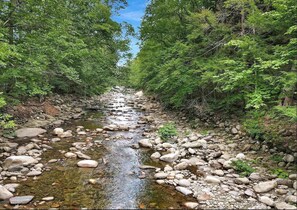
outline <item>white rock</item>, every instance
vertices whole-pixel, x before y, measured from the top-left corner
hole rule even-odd
[[[270,198],[266,196],[261,196],[259,199],[259,201],[269,206],[274,206],[275,204],[275,202]]]
[[[50,196],[51,197],[46,197],[42,198],[42,201],[50,201],[54,200],[54,197]]]
[[[231,130],[232,135],[233,134],[237,134],[238,132],[238,131],[234,126]]]
[[[18,138],[29,137],[33,137],[37,136],[46,132],[46,130],[39,128],[21,128],[23,129],[19,129],[15,131],[16,135]]]
[[[177,152],[173,153],[172,153],[161,156],[160,159],[161,160],[165,162],[173,162],[177,160],[178,158],[179,153]]]
[[[224,171],[222,170],[215,170],[214,173],[215,174],[219,176],[223,176],[224,175]]]
[[[21,205],[19,204],[23,205],[27,204],[35,197],[33,196],[16,196],[9,199],[10,204],[15,205]]]
[[[67,130],[67,131],[60,135],[59,136],[59,137],[64,138],[72,137],[73,135],[72,136],[72,131],[71,130]]]
[[[295,203],[296,205],[297,201],[297,196],[295,195],[296,196],[292,195],[288,195],[285,199],[286,202],[291,203]]]
[[[297,174],[290,174],[289,177],[289,179],[293,180],[297,180]]]
[[[195,202],[188,202],[184,203],[184,205],[186,208],[193,209],[197,208],[199,204]]]
[[[236,159],[244,160],[245,159],[245,155],[242,153],[240,153],[236,155]]]
[[[177,184],[183,187],[188,187],[192,184],[191,183],[189,180],[185,179],[181,179],[179,180],[178,180]]]
[[[143,92],[144,91],[139,91],[135,93],[135,96],[140,97],[142,97],[144,95]]]
[[[250,180],[248,178],[244,177],[240,178],[242,177],[239,177],[235,179],[235,183],[240,184],[249,184],[250,182]]]
[[[258,193],[262,193],[267,192],[273,189],[278,185],[276,181],[267,181],[265,182],[261,182],[257,184],[253,187],[256,192]]]
[[[286,208],[286,210],[289,209],[297,209],[297,207],[293,205],[288,204],[285,202],[277,202],[279,203],[275,203],[276,210],[277,209],[285,210]]]
[[[210,175],[206,176],[205,181],[209,183],[219,184],[221,182],[220,179],[217,178],[213,176],[208,176]]]
[[[180,192],[185,195],[189,195],[193,194],[193,192],[187,188],[179,186],[175,188],[177,189],[176,190]]]
[[[42,172],[41,171],[33,170],[31,171],[26,175],[29,176],[38,176],[42,174]]]
[[[14,196],[13,195],[9,190],[4,187],[5,186],[0,185],[0,200],[5,200],[10,198]]]
[[[58,136],[62,135],[64,133],[64,129],[62,128],[55,128],[53,131],[54,134]]]
[[[172,171],[173,169],[171,166],[167,165],[164,167],[164,172]]]
[[[152,148],[153,145],[152,144],[149,139],[140,139],[142,140],[138,140],[140,141],[138,142],[140,146],[148,148]]]
[[[207,143],[205,140],[199,140],[192,142],[188,142],[182,145],[182,147],[187,148],[193,148],[206,147]]]
[[[67,158],[76,158],[77,156],[77,155],[71,152],[67,152],[67,154],[66,152],[64,156]]]
[[[154,176],[155,179],[163,179],[167,178],[168,174],[164,172],[158,172],[160,173],[156,173]]]
[[[3,164],[3,168],[6,169],[10,168],[8,167],[22,166],[26,166],[32,164],[36,164],[38,162],[37,160],[30,156],[11,156],[7,158],[6,158]]]
[[[156,180],[157,183],[160,184],[160,185],[165,184],[165,180]]]
[[[77,157],[81,159],[85,159],[89,160],[92,158],[90,156],[86,155],[79,151],[74,153],[78,156]]]
[[[188,150],[190,154],[195,154],[196,152],[194,149],[190,148]]]
[[[285,162],[290,162],[288,163],[294,162],[294,156],[289,154],[286,154],[283,159]]]
[[[5,184],[4,187],[11,192],[15,192],[15,188],[19,187],[21,185],[17,183],[12,183],[10,184]]]
[[[158,152],[156,152],[154,153],[150,156],[152,159],[159,159],[161,156],[162,155]]]
[[[293,184],[293,187],[296,191],[297,189],[297,182],[296,180]]]
[[[80,161],[77,163],[78,167],[87,168],[96,168],[98,166],[98,162],[94,160],[83,160],[81,161]]]
[[[186,162],[182,162],[174,166],[174,169],[177,170],[183,170],[187,168],[188,167],[188,163]]]

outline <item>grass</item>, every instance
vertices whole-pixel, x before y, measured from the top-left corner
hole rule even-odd
[[[273,161],[279,163],[277,162],[282,162],[283,160],[282,156],[275,154],[273,155],[269,158]]]
[[[278,178],[287,179],[289,176],[288,172],[284,171],[285,170],[278,168],[273,169],[271,170],[272,174],[278,175],[277,176]]]
[[[237,161],[232,161],[232,165],[234,166],[235,171],[237,171],[242,176],[248,176],[252,173],[255,172],[255,169],[249,165],[249,164],[244,161],[240,160],[235,160]]]
[[[164,124],[160,129],[159,127],[158,133],[161,139],[165,141],[166,141],[175,136],[177,136],[178,133],[176,127],[173,123],[168,123]]]

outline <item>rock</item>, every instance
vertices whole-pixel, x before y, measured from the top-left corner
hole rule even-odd
[[[290,174],[289,177],[289,179],[293,180],[297,180],[297,174]]]
[[[165,180],[156,180],[157,183],[160,184],[160,185],[165,184]]]
[[[186,208],[193,209],[197,208],[199,204],[195,202],[188,202],[184,203],[184,205]]]
[[[72,137],[73,135],[72,136],[72,131],[71,130],[67,130],[67,131],[60,135],[59,137],[64,138]]]
[[[293,203],[296,204],[297,202],[297,196],[295,195],[296,196],[292,195],[288,195],[285,199],[285,201],[289,203]]]
[[[245,155],[242,153],[240,153],[236,155],[236,159],[244,160],[245,159]]]
[[[188,142],[182,145],[182,147],[187,148],[193,148],[206,147],[207,143],[205,140],[199,140],[192,142]]]
[[[135,96],[140,97],[142,97],[144,95],[142,91],[139,91],[135,93]]]
[[[266,196],[261,196],[259,199],[259,201],[269,206],[274,206],[275,204],[275,202],[270,198]]]
[[[154,177],[156,179],[163,179],[167,178],[168,174],[164,172],[159,172],[155,174]]]
[[[247,178],[245,177],[241,178],[239,177],[235,179],[235,183],[240,184],[249,184],[250,182],[251,181]]]
[[[95,179],[89,179],[88,181],[89,183],[95,185],[93,184],[97,184],[97,180]]]
[[[297,182],[296,180],[293,184],[293,187],[296,191],[297,189]]]
[[[14,196],[13,195],[9,190],[4,187],[5,186],[0,185],[0,200],[5,200],[10,198]]]
[[[12,183],[10,184],[5,184],[4,187],[11,192],[15,192],[15,188],[19,187],[21,185],[17,183]]]
[[[15,205],[24,205],[29,203],[34,197],[35,196],[16,196],[9,199],[10,204]]]
[[[276,181],[268,181],[264,182],[261,182],[255,185],[253,188],[257,193],[261,193],[268,192],[273,189],[277,187],[277,185],[278,185]]]
[[[291,188],[293,187],[293,181],[289,179],[287,179],[277,178],[276,181],[278,185],[283,185],[287,186]]]
[[[244,193],[244,194],[249,196],[255,198],[257,197],[255,193],[253,193],[255,192],[250,189],[246,189]]]
[[[233,168],[232,163],[232,161],[230,160],[228,160],[223,163],[223,167],[226,169],[230,169]]]
[[[193,194],[193,192],[187,188],[179,186],[175,188],[177,189],[176,190],[180,192],[185,195],[189,195]]]
[[[289,154],[286,154],[283,159],[284,161],[289,163],[294,162],[294,156]]]
[[[174,169],[177,170],[183,170],[187,168],[188,167],[188,163],[186,162],[182,162],[174,166]]]
[[[29,137],[34,137],[42,134],[46,132],[46,130],[39,128],[21,128],[23,129],[19,129],[15,131],[16,135],[18,138]]]
[[[83,160],[81,161],[80,161],[77,163],[78,167],[87,168],[96,168],[98,166],[98,162],[94,160]]]
[[[177,181],[179,182],[177,184],[183,187],[188,187],[192,184],[191,183],[189,180],[185,179],[181,179]]]
[[[212,198],[211,195],[210,195],[207,193],[201,193],[203,194],[199,194],[197,197],[197,200],[200,201],[206,201],[211,199]]]
[[[42,201],[50,201],[54,200],[54,197],[50,196],[51,197],[46,197],[42,198]]]
[[[276,210],[277,209],[284,210],[287,209],[285,210],[290,209],[297,209],[297,207],[293,205],[288,204],[285,202],[279,202],[275,203]]]
[[[11,156],[7,158],[6,158],[3,164],[3,168],[6,169],[8,169],[10,167],[22,166],[26,166],[32,164],[34,164],[38,162],[37,160],[30,156]]]
[[[237,135],[238,131],[234,126],[231,130],[231,133],[235,135],[236,133]]]
[[[90,156],[86,155],[81,152],[75,152],[75,154],[76,154],[78,158],[82,159],[86,159],[89,160],[92,158]]]
[[[27,150],[25,146],[20,146],[17,151],[17,155],[24,155],[27,151]]]
[[[62,128],[55,128],[53,131],[54,134],[58,136],[62,135],[64,133],[64,129]]]
[[[27,175],[28,176],[38,176],[42,174],[42,172],[41,171],[33,170],[34,171],[30,171]]]
[[[76,158],[77,156],[77,155],[71,152],[67,152],[67,154],[66,152],[64,156],[67,158]]]
[[[173,153],[172,153],[161,156],[160,159],[161,160],[165,162],[173,162],[177,160],[178,158],[179,153],[177,152]]]
[[[254,173],[256,172],[250,174],[249,179],[256,181],[258,180],[262,180],[262,178],[259,173]]]
[[[150,156],[152,159],[159,159],[161,156],[162,155],[158,152],[156,152],[154,153]]]
[[[223,176],[224,175],[224,171],[222,170],[215,170],[214,173],[215,174],[219,176]]]
[[[221,182],[220,179],[217,178],[213,176],[208,176],[210,175],[206,176],[205,181],[209,183],[219,184]]]
[[[140,139],[142,140],[138,140],[140,141],[138,142],[141,147],[149,148],[153,148],[151,147],[153,146],[149,139]]]

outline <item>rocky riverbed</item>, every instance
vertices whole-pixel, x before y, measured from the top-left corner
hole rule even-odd
[[[246,144],[239,138],[231,135],[238,135],[239,127],[229,135],[218,130],[209,130],[205,132],[200,129],[191,129],[185,118],[176,113],[169,113],[163,110],[160,104],[145,97],[143,93],[116,87],[111,91],[99,97],[53,108],[61,111],[63,114],[55,118],[47,117],[31,120],[22,128],[16,131],[17,138],[11,139],[2,138],[1,145],[0,207],[5,208],[153,208],[201,208],[205,209],[222,208],[267,209],[271,208],[284,209],[296,209],[297,193],[296,155],[280,153],[282,166],[289,172],[288,177],[283,179],[271,174],[267,165],[273,164],[269,158],[269,150],[265,148],[258,152],[245,149]],[[157,132],[160,126],[172,121],[177,125],[178,135],[165,142],[161,140]],[[252,162],[256,171],[245,177],[241,177],[234,168],[232,162],[238,160]]]

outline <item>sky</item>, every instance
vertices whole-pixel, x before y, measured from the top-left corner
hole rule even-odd
[[[126,22],[130,24],[134,27],[135,32],[139,32],[139,28],[141,23],[142,18],[144,14],[146,5],[148,1],[149,0],[127,0],[128,4],[126,8],[119,11],[120,15],[118,16],[113,16],[113,19],[118,22]],[[140,41],[136,38],[132,37],[130,45],[131,51],[134,57],[139,51],[139,46],[136,44]]]

